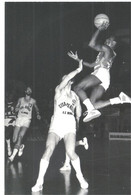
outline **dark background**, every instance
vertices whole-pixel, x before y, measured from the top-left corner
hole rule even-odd
[[[54,89],[59,82],[61,76],[73,70],[77,67],[77,63],[66,55],[69,50],[78,51],[79,57],[90,62],[95,60],[97,53],[88,47],[88,43],[96,29],[94,25],[94,17],[100,13],[104,13],[108,15],[110,19],[110,27],[104,32],[102,32],[100,39],[102,41],[107,37],[113,34],[117,36],[118,41],[118,45],[116,49],[117,56],[115,61],[111,70],[111,84],[106,94],[106,99],[114,96],[118,96],[119,92],[123,91],[129,95],[131,95],[130,90],[130,35],[131,13],[130,15],[131,6],[130,2],[29,2],[6,2],[5,5],[5,87],[6,95],[8,92],[14,93],[16,99],[23,94],[24,89],[26,85],[30,85],[33,89],[33,95],[37,100],[42,112],[45,107],[50,105],[49,101],[53,100]],[[90,69],[84,68],[84,70],[77,78],[76,82],[84,76],[90,73]]]

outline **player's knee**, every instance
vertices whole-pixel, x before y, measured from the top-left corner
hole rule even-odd
[[[70,149],[67,149],[66,152],[69,157],[71,160],[74,159],[75,153],[75,151]]]
[[[12,140],[14,144],[17,140],[17,137],[15,135]]]

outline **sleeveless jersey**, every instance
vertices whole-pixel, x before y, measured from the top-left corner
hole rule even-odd
[[[106,58],[102,57],[101,57],[103,52],[99,52],[99,54],[97,56],[95,63],[98,64],[94,67],[94,71],[95,70],[101,67],[106,69],[109,70],[110,70],[111,67],[114,59],[116,57],[116,53],[114,52],[113,58],[112,56],[108,61],[104,59]]]
[[[20,99],[20,107],[18,113],[18,117],[25,117],[29,119],[33,118],[32,117],[32,112],[34,101],[34,99],[32,98],[28,101],[29,102],[25,101],[24,97]]]
[[[76,106],[77,98],[78,98],[76,94],[72,91],[71,92],[72,97],[67,97],[69,96],[65,93],[58,98],[55,104],[54,111],[54,115],[61,115],[63,114],[74,115],[74,111]]]
[[[14,111],[14,103],[12,102],[8,102],[5,109],[5,118],[12,118],[10,119],[16,118],[16,115]]]

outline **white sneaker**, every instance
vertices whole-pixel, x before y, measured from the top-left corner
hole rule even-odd
[[[84,148],[87,150],[89,146],[88,144],[88,141],[86,137],[83,138]]]
[[[64,164],[65,165],[58,170],[63,171],[70,171],[71,169],[71,165],[69,163],[68,165]]]
[[[34,192],[42,191],[43,187],[44,186],[36,183],[31,189],[33,193]]]
[[[122,91],[119,95],[120,101],[121,99],[121,104],[126,103],[131,103],[131,98],[124,93]]]
[[[12,151],[11,147],[7,147],[8,152],[8,156],[11,156],[12,152]]]
[[[15,157],[12,155],[9,157],[8,158],[8,159],[10,162],[14,162],[13,161]]]
[[[86,122],[91,121],[91,120],[96,118],[100,116],[101,114],[98,110],[94,109],[89,112],[87,114],[83,120],[83,122]]]
[[[76,173],[76,176],[79,182],[82,189],[87,189],[89,185],[82,175],[77,175]]]
[[[18,156],[22,156],[24,148],[25,147],[23,143],[20,147],[18,154]]]

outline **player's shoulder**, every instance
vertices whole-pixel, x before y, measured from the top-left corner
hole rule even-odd
[[[36,100],[33,98],[31,98],[32,103],[36,103]]]

